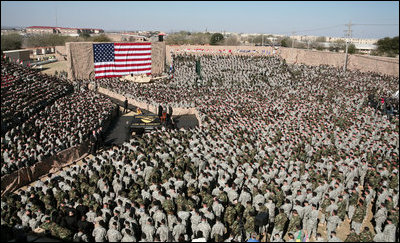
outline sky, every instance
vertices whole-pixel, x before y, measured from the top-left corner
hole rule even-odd
[[[99,28],[109,31],[157,30],[169,33],[183,30],[188,31],[197,31],[251,33],[278,34],[291,35],[294,30],[297,35],[331,36],[344,37],[345,24],[350,22],[357,24],[352,26],[352,35],[356,38],[372,38],[393,37],[399,35],[399,1],[359,1],[355,2],[343,1],[336,2],[330,1],[325,2],[303,1],[290,2],[228,1],[201,1],[197,2],[187,1],[153,1],[139,2],[124,1],[120,2],[100,1],[73,1],[69,2],[57,1],[1,1],[1,27],[51,26],[93,28]]]

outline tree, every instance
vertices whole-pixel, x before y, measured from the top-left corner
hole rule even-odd
[[[28,47],[37,47],[52,46],[56,46],[65,45],[65,42],[67,42],[72,38],[69,36],[65,36],[54,34],[45,34],[43,35],[33,35],[26,38],[25,45]]]
[[[377,48],[377,54],[380,55],[386,55],[392,57],[393,57],[399,54],[399,38],[397,35],[396,37],[390,38],[391,37],[386,37],[382,39],[378,40],[377,44],[376,42]]]
[[[316,38],[316,42],[326,42],[326,37],[325,36],[321,36]]]
[[[79,35],[79,37],[81,37],[85,39],[88,39],[90,36],[90,34],[85,32],[81,32]]]
[[[323,46],[319,44],[317,44],[315,48],[317,49],[315,50],[322,51],[325,49],[324,46]]]
[[[14,33],[10,34],[1,36],[1,51],[12,50],[21,49],[23,38],[21,35]]]
[[[240,43],[236,35],[233,35],[225,39],[225,45],[232,46],[238,46]]]
[[[353,54],[356,53],[356,48],[354,44],[352,43],[350,44],[349,44],[348,48],[348,52],[349,54]]]
[[[215,33],[211,36],[210,41],[210,45],[217,45],[221,43],[224,39],[223,35],[220,33]]]
[[[343,40],[337,40],[332,43],[332,44],[329,48],[330,51],[339,52],[339,50],[344,50],[346,45],[345,41]]]
[[[166,39],[165,41],[167,45],[181,45],[188,44],[187,37],[187,36],[186,32],[181,31],[181,32],[169,34]]]
[[[285,38],[281,40],[280,43],[282,47],[288,47],[288,43],[286,42],[288,42],[288,38]]]
[[[93,37],[92,41],[95,42],[111,42],[111,39],[104,34],[101,34],[101,35]]]
[[[286,37],[280,40],[280,42],[281,46],[284,47],[291,47],[292,45],[292,41],[294,41],[290,38]]]

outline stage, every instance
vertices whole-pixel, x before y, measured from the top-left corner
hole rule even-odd
[[[150,131],[158,128],[161,127],[161,123],[160,119],[157,115],[153,114],[148,114],[144,115],[142,114],[140,115],[136,115],[134,116],[130,125],[130,132],[140,133]]]

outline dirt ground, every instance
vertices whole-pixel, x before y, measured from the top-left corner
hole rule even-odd
[[[50,75],[54,75],[56,70],[58,72],[63,71],[67,71],[67,61],[63,60],[61,60],[53,63],[50,63],[42,65],[43,69],[46,69],[40,72]]]

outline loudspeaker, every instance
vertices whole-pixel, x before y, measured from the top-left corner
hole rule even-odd
[[[257,215],[256,215],[255,219],[254,223],[255,221],[255,226],[262,226],[267,225],[269,220],[269,216],[267,212],[262,212]]]

